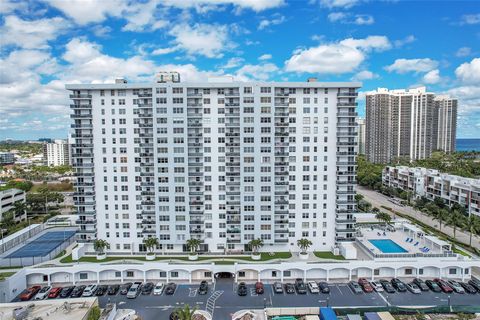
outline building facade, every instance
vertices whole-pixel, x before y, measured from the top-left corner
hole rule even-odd
[[[55,166],[70,165],[70,145],[67,140],[62,140],[58,139],[50,143],[45,143],[43,146],[43,153],[44,161],[47,166]]]
[[[14,164],[15,162],[15,156],[13,153],[5,152],[0,152],[0,165],[5,165]]]
[[[463,177],[441,173],[437,170],[422,168],[415,168],[403,166],[391,167],[386,166],[382,174],[383,185],[400,189],[411,192],[418,197],[425,197],[432,201],[438,197],[444,200],[448,206],[458,204],[466,208],[468,213],[480,216],[480,179],[465,178]]]
[[[192,238],[201,239],[200,251],[220,252],[249,250],[248,241],[259,238],[264,241],[264,250],[297,250],[296,240],[309,237],[315,250],[331,250],[336,242],[353,240],[355,231],[354,226],[357,140],[356,99],[360,83],[289,82],[281,83],[240,82],[225,78],[214,82],[184,83],[175,75],[158,77],[154,84],[129,84],[123,80],[113,84],[66,85],[71,94],[73,152],[72,160],[77,176],[74,198],[80,225],[79,242],[91,242],[97,238],[109,241],[112,251],[144,252],[143,237],[157,237],[161,244],[159,251],[173,252],[186,251],[185,241]]]
[[[359,154],[365,155],[365,151],[366,145],[365,147],[366,139],[366,125],[365,118],[358,118],[358,133],[359,149]]]
[[[416,89],[400,90],[389,90],[381,87],[376,91],[367,93],[366,98],[366,155],[368,160],[375,163],[388,163],[397,158],[405,158],[411,160],[429,158],[433,150],[441,150],[451,152],[455,150],[457,104],[457,100],[446,96],[437,96],[433,93],[427,92],[424,86]]]
[[[3,215],[7,212],[15,207],[15,203],[20,202],[25,203],[26,199],[25,191],[18,189],[11,188],[6,190],[0,191],[0,222],[3,218]],[[24,212],[15,213],[14,216],[15,221],[21,221],[26,219],[26,211],[22,211]]]

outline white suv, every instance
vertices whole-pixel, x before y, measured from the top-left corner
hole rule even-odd
[[[47,287],[43,287],[36,295],[34,299],[35,300],[41,300],[45,299],[48,295],[50,291],[53,288],[50,286],[45,286]]]
[[[93,285],[88,285],[83,292],[82,297],[90,297],[94,295],[96,290],[97,290],[97,285],[91,284]]]
[[[155,286],[153,291],[153,295],[161,295],[163,293],[164,287],[164,283],[158,282]]]
[[[370,281],[370,284],[376,292],[383,292],[384,290],[383,286],[381,284],[374,281]]]
[[[314,293],[317,294],[320,292],[317,283],[313,281],[309,281],[307,284],[308,287],[311,293],[314,294]]]

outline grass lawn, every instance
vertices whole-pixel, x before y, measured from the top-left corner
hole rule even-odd
[[[250,256],[245,255],[241,256],[204,256],[200,255],[196,261],[209,261],[213,262],[217,264],[233,264],[237,260],[244,261],[253,262]],[[107,256],[107,258],[103,260],[97,260],[95,256],[85,256],[81,258],[80,257],[79,262],[101,263],[108,262],[123,260],[130,260],[147,261],[144,256],[126,256],[122,257],[118,256]],[[255,261],[267,261],[277,259],[288,259],[292,257],[291,252],[276,252],[272,255],[269,255],[269,253],[261,253],[261,259]],[[161,261],[176,260],[189,261],[188,256],[186,255],[184,256],[157,256],[154,261]],[[71,254],[59,260],[62,263],[70,263],[77,262],[72,260]]]
[[[1,272],[0,275],[0,281],[2,281],[16,273],[17,272]]]
[[[331,252],[327,251],[315,251],[314,254],[317,258],[326,259],[342,260],[346,260],[345,259],[342,255],[335,255]]]
[[[469,254],[456,247],[453,250],[453,252],[467,257],[472,257]]]
[[[65,256],[66,250],[63,250],[57,254],[54,259],[56,259],[62,257],[64,254]]]

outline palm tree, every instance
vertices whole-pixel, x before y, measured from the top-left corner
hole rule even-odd
[[[15,215],[15,217],[21,217],[25,215],[27,208],[26,202],[20,201],[16,201],[18,202],[15,202],[12,209]]]
[[[379,212],[375,215],[376,219],[377,219],[384,222],[386,224],[390,223],[391,222],[391,218],[389,214],[384,212]]]
[[[454,208],[451,213],[447,221],[453,228],[453,237],[456,238],[456,231],[457,227],[461,225],[463,215],[460,212],[457,208]]]
[[[146,247],[149,252],[149,254],[153,254],[154,249],[158,247],[159,245],[159,243],[158,238],[154,237],[148,237],[150,238],[145,238],[143,241]]]
[[[249,242],[249,246],[250,246],[253,252],[253,254],[258,254],[258,251],[264,244],[262,239],[258,238],[259,239],[253,239]]]
[[[190,238],[192,239],[187,240],[186,244],[188,249],[190,250],[192,254],[196,252],[196,251],[200,245],[201,244],[200,240],[199,240],[195,238]]]
[[[184,308],[178,308],[174,311],[176,316],[178,319],[179,320],[191,320],[196,310],[196,307],[190,308],[191,307],[187,304],[186,304],[182,307]]]
[[[99,255],[103,255],[105,250],[110,248],[110,244],[105,240],[101,239],[96,239],[94,242],[94,249],[97,253]]]
[[[302,238],[297,241],[297,246],[301,249],[301,253],[304,254],[306,254],[307,249],[313,244],[310,240],[306,238]]]
[[[441,209],[437,211],[435,216],[433,218],[434,220],[438,220],[439,222],[439,229],[441,232],[442,228],[442,223],[443,223],[448,219],[449,215],[449,214],[448,210],[444,209]]]
[[[478,234],[478,230],[480,230],[480,219],[473,214],[469,214],[471,215],[468,217],[467,223],[465,226],[465,231],[467,231],[470,233],[469,238],[469,245],[471,248],[472,244],[472,239],[473,235]]]

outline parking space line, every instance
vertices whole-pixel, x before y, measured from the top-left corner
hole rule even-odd
[[[334,286],[337,288],[341,295],[344,295],[342,291],[340,289],[338,285]]]
[[[382,295],[384,294],[378,293],[377,293],[385,302],[387,305],[388,306],[390,306],[390,304],[388,300]]]

